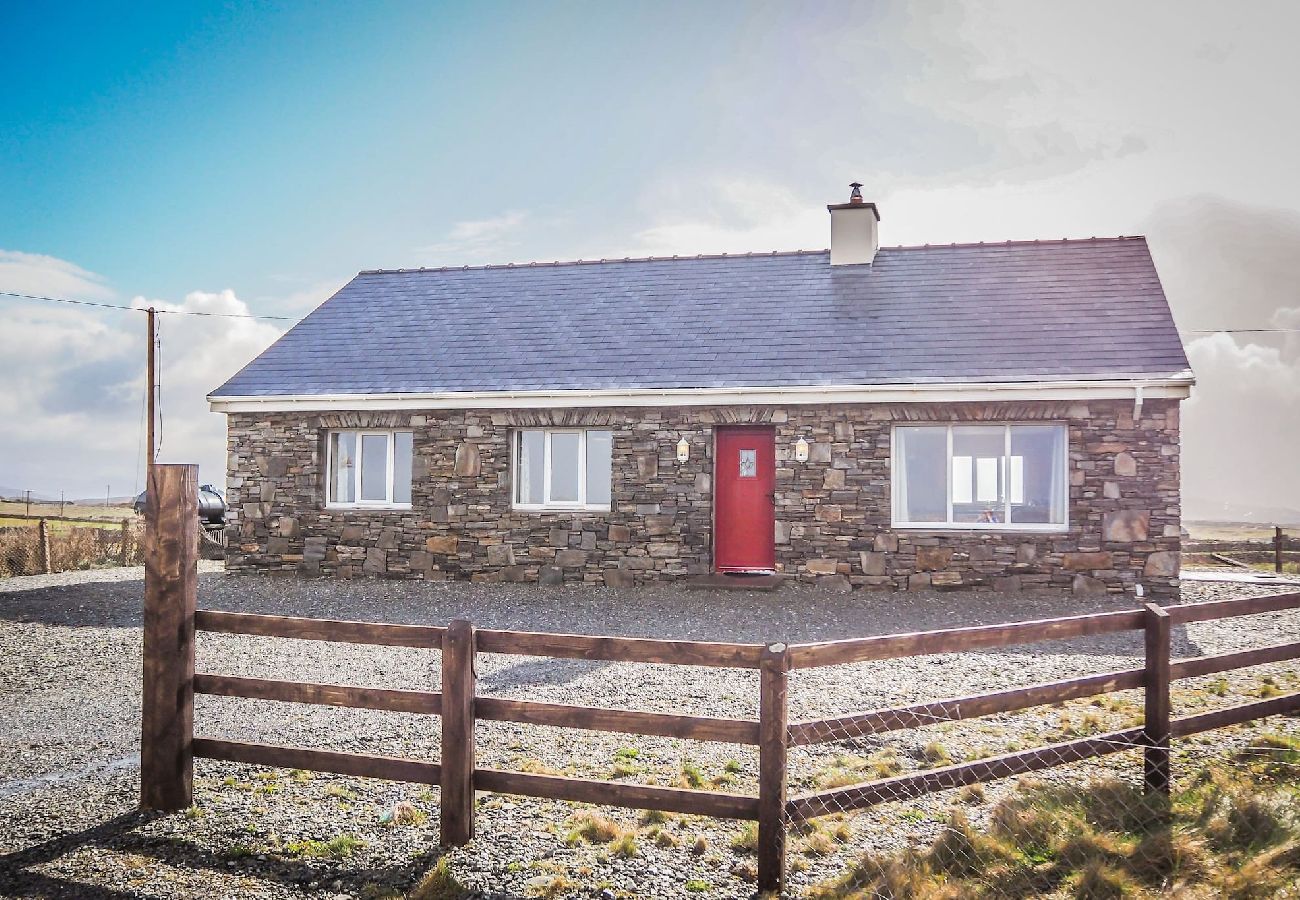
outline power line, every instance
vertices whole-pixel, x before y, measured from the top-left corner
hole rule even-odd
[[[5,291],[0,291],[0,296],[23,299],[88,306],[123,311],[144,313],[147,309],[98,302],[34,295]],[[183,310],[156,309],[157,314],[174,315],[184,315],[241,319],[255,319],[285,321],[295,321],[294,317],[256,314],[238,314]],[[1222,328],[1218,329],[1180,329],[1182,334],[1249,334],[1300,333],[1300,328]]]
[[[34,295],[0,290],[0,296],[14,298],[96,307],[121,311],[144,313],[146,309],[98,302]],[[255,319],[293,321],[293,317],[268,315],[222,313],[187,310],[177,310],[155,309],[159,314],[246,319]]]

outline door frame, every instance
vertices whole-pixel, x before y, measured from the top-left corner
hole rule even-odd
[[[718,517],[719,481],[718,477],[720,457],[719,448],[719,436],[723,431],[747,429],[761,429],[770,433],[772,445],[773,485],[773,496],[776,490],[776,452],[776,428],[774,424],[753,422],[748,423],[739,422],[715,425],[712,430],[712,483],[710,561],[710,568],[714,573],[721,574],[754,575],[776,574],[775,517],[775,502],[773,501],[771,518],[773,523],[772,542],[772,567],[735,567],[719,568],[717,560]]]

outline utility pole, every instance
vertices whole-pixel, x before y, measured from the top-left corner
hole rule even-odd
[[[146,310],[148,335],[147,356],[147,414],[148,418],[147,435],[146,484],[148,484],[148,472],[155,461],[156,453],[155,433],[156,411],[155,407],[156,375],[155,347],[156,341],[156,311],[152,306]]]
[[[31,495],[31,491],[27,490],[25,493],[26,505],[25,514],[30,516]]]
[[[65,492],[61,489],[60,496],[60,509],[59,516],[63,518],[64,512],[65,496]]]

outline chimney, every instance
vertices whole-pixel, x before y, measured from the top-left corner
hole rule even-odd
[[[832,266],[845,265],[872,264],[879,246],[878,223],[880,218],[875,204],[862,201],[861,183],[853,182],[851,186],[852,191],[848,203],[828,205],[831,216],[831,239],[830,260]]]

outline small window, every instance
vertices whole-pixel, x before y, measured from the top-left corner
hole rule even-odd
[[[609,510],[611,501],[612,432],[606,430],[546,429],[523,429],[515,432],[513,471],[515,508],[536,510],[559,509]]]
[[[739,477],[744,478],[755,478],[757,474],[756,457],[756,450],[752,449],[741,449],[739,452]]]
[[[898,426],[894,433],[892,486],[893,524],[897,527],[996,529],[1001,530],[1060,530],[1067,525],[1068,473],[1067,432],[1065,425],[999,425]]]
[[[326,506],[356,508],[406,508],[410,506],[413,441],[413,433],[409,431],[334,431],[328,436],[327,487]]]

